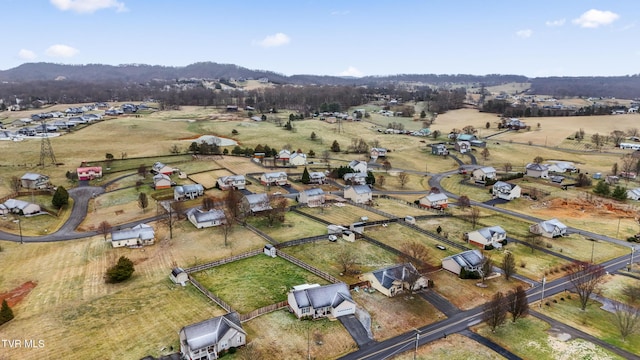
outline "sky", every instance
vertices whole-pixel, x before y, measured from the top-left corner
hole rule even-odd
[[[356,77],[401,74],[511,74],[532,77],[563,76],[618,76],[640,74],[640,7],[637,0],[583,0],[577,1],[537,0],[533,1],[473,0],[271,0],[0,0],[3,11],[3,27],[6,31],[0,49],[0,70],[11,69],[24,63],[45,62],[64,64],[144,64],[182,67],[198,62],[233,64],[255,70],[267,70],[287,75],[306,74]]]

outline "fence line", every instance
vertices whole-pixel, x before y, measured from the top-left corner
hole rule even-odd
[[[297,239],[279,243],[279,244],[275,246],[280,249],[281,248],[294,246],[308,243],[315,242],[319,240],[326,240],[328,239],[328,235],[317,235],[319,236],[314,236],[310,237]]]
[[[364,204],[356,203],[352,201],[349,200],[348,203],[354,206],[362,208],[369,211],[388,218],[398,218],[397,216],[387,213]]]
[[[234,309],[228,304],[221,299],[216,296],[208,290],[197,281],[189,274],[189,279],[192,284],[202,293],[208,298],[217,304],[228,312],[234,312]]]
[[[276,250],[276,254],[286,260],[300,267],[311,272],[320,277],[332,283],[337,283],[341,282],[341,281],[327,273],[320,270],[298,259],[279,250]]]
[[[230,257],[199,265],[189,268],[185,269],[184,271],[189,274],[218,266],[247,258],[263,253],[263,249],[255,249],[250,251]]]
[[[280,244],[279,243],[279,242],[273,238],[262,231],[251,225],[245,222],[244,225],[246,228],[252,231],[258,235],[262,237],[270,243],[274,245]]]
[[[253,319],[261,315],[271,312],[275,311],[288,306],[288,301],[286,300],[257,309],[245,314],[240,314],[239,317],[241,322],[245,322]]]

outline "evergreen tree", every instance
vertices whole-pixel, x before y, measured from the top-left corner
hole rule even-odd
[[[625,188],[621,187],[622,186],[617,185],[614,189],[611,195],[614,199],[621,201],[625,201],[627,198],[627,194]]]
[[[371,186],[375,185],[376,180],[375,177],[371,171],[368,171],[367,174],[366,180],[366,184],[371,185]]]
[[[1,306],[0,311],[0,325],[1,325],[13,319],[14,315],[12,310],[8,305],[6,299],[4,299]]]
[[[600,180],[595,187],[593,191],[596,194],[603,196],[609,196],[610,194],[610,186],[604,180]]]
[[[310,175],[308,171],[307,167],[305,167],[302,175],[301,182],[304,184],[308,184],[311,182]]]
[[[334,152],[339,152],[341,151],[339,143],[338,144],[337,140],[334,140],[333,144],[332,142],[331,151]]]
[[[133,262],[129,259],[127,257],[121,256],[116,264],[108,269],[106,275],[106,283],[117,283],[122,282],[130,278],[135,270]]]
[[[58,186],[53,196],[52,201],[53,206],[57,208],[61,208],[69,203],[69,195],[66,189],[62,186]]]

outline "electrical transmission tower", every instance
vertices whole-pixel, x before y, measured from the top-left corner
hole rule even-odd
[[[43,120],[42,125],[42,131],[43,131],[41,143],[40,162],[40,167],[45,167],[45,162],[48,158],[55,167],[57,164],[51,143],[47,133],[46,125]]]

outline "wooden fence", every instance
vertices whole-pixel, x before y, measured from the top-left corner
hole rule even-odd
[[[286,300],[257,309],[245,314],[240,314],[239,317],[241,322],[245,322],[253,319],[261,315],[271,312],[275,311],[288,306],[288,301]]]
[[[337,283],[341,282],[341,281],[327,273],[320,270],[310,265],[309,265],[298,259],[279,250],[276,250],[276,254],[286,260],[314,274],[332,283]]]
[[[189,268],[185,269],[185,272],[189,274],[222,265],[254,256],[262,253],[264,249],[255,249],[250,251],[230,257],[199,265]]]
[[[208,290],[203,286],[189,274],[189,281],[202,293],[208,298],[217,304],[228,312],[234,312],[235,310],[228,304],[221,299],[216,296]]]
[[[245,222],[243,225],[248,229],[260,236],[266,240],[270,243],[276,246],[279,242],[273,238],[262,231],[251,225]]]

